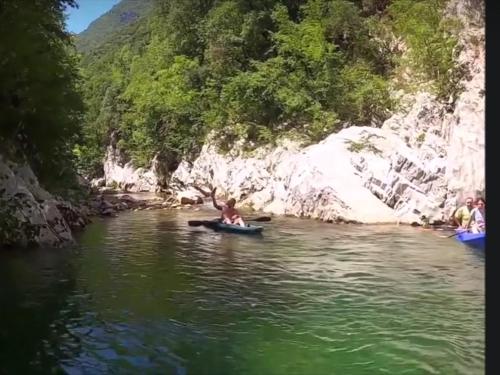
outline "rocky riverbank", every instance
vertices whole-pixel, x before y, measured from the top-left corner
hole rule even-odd
[[[35,244],[53,246],[61,246],[73,241],[71,229],[81,228],[88,223],[88,215],[80,208],[76,207],[60,198],[51,194],[39,185],[38,180],[28,165],[16,163],[6,160],[0,154],[0,246],[15,245],[26,246]]]
[[[181,181],[179,174],[183,169],[182,165],[172,179],[172,188],[176,189],[178,193],[124,193],[114,192],[107,188],[89,188],[82,185],[82,190],[86,190],[85,199],[71,202],[48,192],[40,185],[36,177],[28,166],[6,161],[0,156],[0,180],[1,184],[0,195],[0,247],[24,246],[42,246],[61,247],[74,242],[73,234],[87,225],[96,217],[116,217],[121,212],[128,210],[132,211],[162,209],[188,209],[199,210],[198,205],[207,203],[211,184],[203,188],[199,187],[194,180],[190,182],[190,187],[186,187]],[[361,222],[339,216],[335,218],[325,220],[337,223],[359,223]],[[318,208],[325,198],[317,197],[311,197],[311,204]],[[218,174],[213,174],[213,181],[217,181]],[[223,191],[220,199],[224,198],[227,192]],[[206,184],[206,179],[201,177],[202,182]],[[435,224],[426,227],[436,228]],[[243,196],[242,202],[246,203]],[[275,175],[279,178],[279,172]]]
[[[5,159],[0,154],[0,247],[19,246],[44,246],[59,247],[74,243],[73,232],[80,230],[92,221],[92,217],[103,217],[116,216],[119,211],[130,210],[173,209],[189,208],[198,202],[186,199],[180,201],[174,196],[168,195],[142,194],[133,196],[126,194],[115,194],[103,193],[97,190],[82,186],[83,198],[71,202],[49,192],[42,187],[30,167],[25,164],[12,162]]]
[[[169,194],[160,194],[160,195],[144,193],[136,194],[112,193],[106,193],[94,192],[91,196],[89,201],[85,205],[88,209],[91,216],[98,216],[102,217],[111,216],[117,216],[117,212],[128,210],[137,211],[142,210],[165,209],[187,209],[192,208],[204,201],[200,200],[195,201],[188,199],[179,200],[175,197]]]

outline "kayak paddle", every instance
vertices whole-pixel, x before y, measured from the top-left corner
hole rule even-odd
[[[189,222],[188,220],[188,225],[191,226],[196,226],[194,227],[201,226],[209,226],[214,224],[215,223],[214,221],[204,220],[190,220]]]
[[[266,222],[271,221],[271,217],[267,216],[262,216],[264,217],[250,218],[244,219],[244,221],[249,221]]]
[[[459,231],[451,235],[447,236],[443,236],[443,238],[450,238],[463,233],[468,232],[468,230],[461,230],[463,231]]]
[[[214,221],[208,220],[192,220],[188,221],[188,226],[204,226],[202,225],[208,226],[213,225]],[[260,217],[244,219],[244,221],[248,221],[265,222],[271,221],[271,217],[267,216],[262,216],[264,217]]]

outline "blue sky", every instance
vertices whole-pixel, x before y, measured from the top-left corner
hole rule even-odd
[[[79,7],[78,9],[74,8],[68,8],[66,11],[67,18],[66,25],[68,31],[74,33],[79,33],[86,29],[90,23],[109,10],[116,4],[120,2],[120,0],[77,0]]]

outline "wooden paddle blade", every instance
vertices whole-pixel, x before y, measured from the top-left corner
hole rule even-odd
[[[195,220],[190,220],[192,221],[188,221],[188,225],[191,226],[200,226],[204,225],[205,221]]]
[[[250,221],[265,222],[271,221],[271,217],[267,216],[262,217],[252,218],[246,219],[246,221]]]
[[[203,226],[207,227],[212,228],[216,227],[217,223],[217,220],[190,220],[192,221],[188,221],[188,225],[191,226],[197,227],[199,226]]]
[[[188,221],[188,225],[196,227],[201,226],[212,227],[216,225],[217,223],[217,219],[213,220],[192,220]],[[246,221],[267,222],[271,221],[271,217],[266,216],[262,217],[243,219]]]

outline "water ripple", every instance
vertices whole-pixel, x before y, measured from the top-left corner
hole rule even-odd
[[[15,346],[6,355],[24,355],[35,366],[56,366],[68,373],[164,373],[183,374],[395,374],[478,374],[484,372],[484,256],[461,246],[456,241],[406,227],[374,226],[337,226],[306,220],[279,218],[265,224],[264,236],[242,236],[186,226],[187,220],[211,217],[212,212],[143,211],[123,214],[118,218],[96,222],[83,233],[76,251],[16,256],[0,260],[0,282],[6,287],[0,295],[0,302],[13,316],[22,315],[27,326],[34,325],[37,315],[47,330],[31,330],[31,339],[37,346],[37,350]],[[6,331],[7,338],[18,337],[21,326]],[[16,298],[6,292],[17,287]]]

